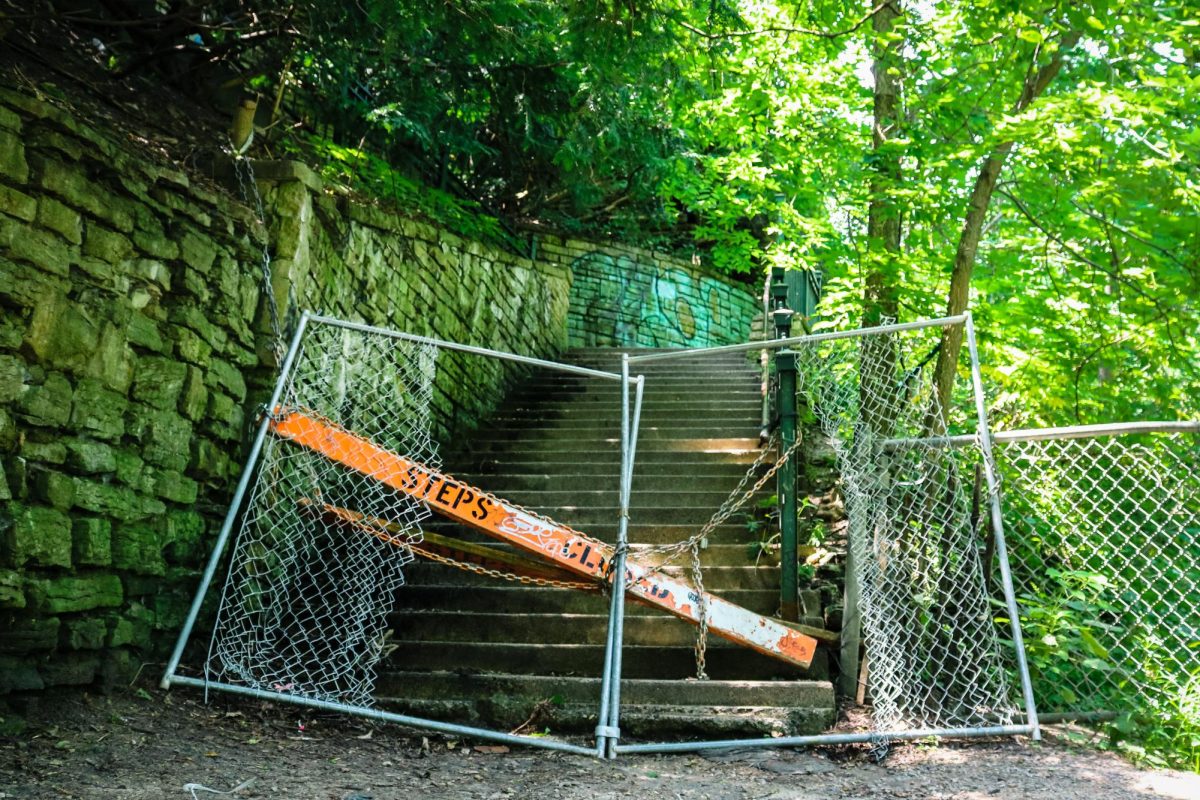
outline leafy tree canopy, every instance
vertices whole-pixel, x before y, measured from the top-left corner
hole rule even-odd
[[[278,149],[280,130],[351,165],[366,164],[377,186],[422,182],[478,199],[495,217],[695,251],[729,273],[758,274],[764,264],[820,267],[826,274],[825,323],[858,325],[870,279],[886,290],[867,294],[868,312],[910,318],[937,316],[954,307],[951,274],[978,318],[1000,413],[1012,424],[1089,422],[1132,417],[1182,417],[1200,412],[1196,299],[1200,294],[1200,11],[1195,0],[595,0],[363,0],[352,2],[225,0],[219,2],[107,0],[73,4],[59,16],[105,41],[114,71],[166,66],[183,49],[191,60],[184,80],[196,82],[196,67],[235,77],[304,125],[278,125],[263,138]]]

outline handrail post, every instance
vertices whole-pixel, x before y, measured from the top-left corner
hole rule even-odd
[[[799,621],[798,550],[797,521],[798,507],[796,496],[797,472],[795,459],[789,456],[777,473],[777,494],[779,502],[781,550],[780,613],[782,620]],[[797,370],[796,353],[788,348],[776,353],[776,366],[778,377],[778,392],[776,406],[780,415],[780,455],[790,453],[797,438]],[[786,308],[779,308],[773,314],[777,334],[781,339],[789,336],[793,312]]]

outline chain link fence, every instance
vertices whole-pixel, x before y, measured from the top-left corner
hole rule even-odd
[[[675,358],[706,357],[767,346],[795,358],[799,398],[834,451],[848,518],[849,580],[857,583],[868,669],[874,731],[702,742],[618,745],[616,753],[683,751],[735,746],[775,746],[870,742],[935,735],[962,736],[1037,733],[1027,680],[1010,676],[1008,664],[1022,660],[1020,631],[1014,626],[1007,636],[997,628],[977,530],[993,495],[975,490],[975,474],[990,473],[985,415],[970,317],[966,316],[775,340],[695,352],[630,358],[638,364]],[[971,344],[962,353],[964,379],[956,382],[944,409],[936,392],[935,357],[948,330],[956,326]],[[970,441],[968,447],[950,451],[944,444],[946,427]],[[1004,557],[1003,547],[993,557],[998,564]],[[1010,592],[1005,608],[1016,609]],[[636,457],[631,452],[627,467],[632,469]],[[851,647],[857,657],[858,638]]]
[[[1065,717],[1099,717],[1149,713],[1165,720],[1182,717],[1200,725],[1200,424],[1133,425],[998,434],[996,452],[1003,483],[1003,506],[1013,574],[1038,710]]]
[[[1016,656],[1011,637],[1004,643],[993,621],[976,532],[982,513],[972,478],[984,459],[971,383],[954,387],[949,408],[943,408],[936,392],[933,363],[945,328],[929,327],[876,333],[853,339],[819,340],[797,345],[802,396],[834,450],[846,506],[852,582],[857,581],[874,727],[881,735],[921,728],[966,729],[1012,725],[1020,715],[1005,663]],[[972,444],[953,454],[938,444],[937,432],[945,425],[968,434]],[[844,658],[842,669],[854,669]]]
[[[534,575],[506,573],[502,565],[530,566],[502,548],[483,548],[469,538],[472,526],[536,539],[536,533],[583,540],[583,535],[443,473],[436,437],[446,402],[443,382],[460,380],[468,368],[497,380],[496,395],[504,391],[498,376],[530,366],[579,373],[616,382],[614,374],[305,314],[299,321],[232,502],[163,679],[164,688],[177,683],[360,716],[458,735],[590,755],[598,750],[547,737],[531,737],[391,712],[379,707],[378,681],[386,675],[390,685],[405,678],[388,658],[407,643],[393,637],[399,593],[409,564],[417,557],[459,569],[544,585],[598,588],[600,580],[574,581],[571,573],[536,565]],[[198,664],[181,668],[183,654],[210,593],[217,600],[207,651]],[[424,532],[435,512],[453,526],[450,536]],[[219,588],[213,580],[222,561],[227,575]]]

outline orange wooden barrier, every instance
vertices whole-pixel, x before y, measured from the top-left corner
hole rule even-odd
[[[481,490],[387,450],[328,421],[285,409],[278,409],[270,427],[277,436],[313,450],[331,460],[427,504],[435,512],[543,558],[571,573],[595,580],[607,580],[613,547],[532,515],[491,496]],[[706,593],[708,629],[721,637],[801,667],[810,666],[817,641],[781,623]],[[626,585],[629,596],[695,623],[699,620],[699,595],[687,581],[653,572],[651,568],[626,558]]]

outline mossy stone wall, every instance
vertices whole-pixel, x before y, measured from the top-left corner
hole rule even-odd
[[[659,309],[676,309],[665,323],[642,321],[634,338],[614,335],[626,318],[599,314],[571,288],[573,279],[592,297],[610,298],[628,284],[621,265],[636,264],[634,283],[653,272],[662,284],[688,266],[642,252],[544,236],[533,261],[347,197],[325,186],[305,166],[286,161],[254,164],[267,218],[265,227],[239,198],[232,174],[215,183],[164,165],[137,145],[100,132],[47,100],[0,88],[0,695],[58,686],[123,682],[145,662],[159,662],[176,637],[241,469],[249,433],[276,371],[262,272],[264,245],[270,254],[270,286],[287,326],[304,310],[542,358],[556,358],[568,344],[701,344],[740,340],[748,330],[746,290],[703,278],[678,280],[701,289],[676,293],[695,307],[669,306],[666,288],[656,296]],[[475,357],[445,353],[439,361],[435,420],[442,440],[479,423],[520,371]]]

